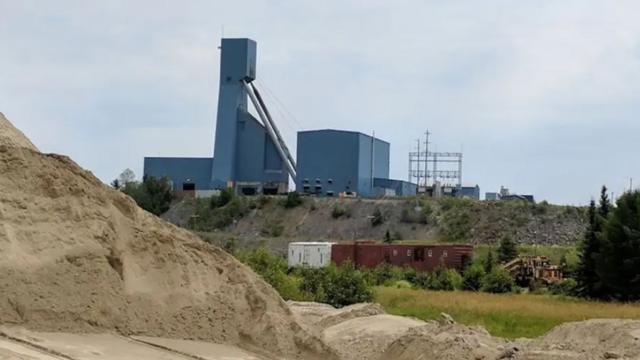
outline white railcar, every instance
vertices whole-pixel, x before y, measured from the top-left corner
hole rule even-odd
[[[331,247],[333,243],[327,242],[291,242],[288,247],[288,267],[303,266],[314,268],[318,268],[328,266],[331,262]]]

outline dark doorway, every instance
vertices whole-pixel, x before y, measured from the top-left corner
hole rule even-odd
[[[254,187],[243,187],[242,189],[241,187],[241,192],[243,195],[250,196],[254,195],[257,193],[257,189]]]
[[[266,195],[277,195],[278,193],[278,188],[263,188],[263,194]]]
[[[185,191],[195,191],[195,184],[193,183],[183,183],[182,190]]]

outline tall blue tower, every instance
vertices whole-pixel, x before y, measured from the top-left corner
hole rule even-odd
[[[272,119],[257,89],[251,84],[256,77],[256,42],[249,39],[222,39],[221,53],[219,94],[212,174],[212,188],[233,187],[238,192],[247,194],[260,193],[282,193],[288,190],[289,171],[286,164],[288,152]],[[249,97],[262,120],[258,121],[248,110]]]
[[[159,157],[144,157],[144,176],[167,177],[171,180],[174,190],[181,191],[232,188],[238,193],[249,194],[263,193],[268,194],[284,193],[288,191],[289,175],[295,180],[295,162],[291,156],[257,88],[252,83],[256,77],[256,42],[249,39],[222,39],[221,52],[219,96],[213,158]],[[261,121],[249,113],[249,99],[252,104]]]

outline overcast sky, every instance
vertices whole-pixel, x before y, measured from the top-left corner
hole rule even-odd
[[[306,1],[202,1],[60,0],[54,1],[0,0],[0,110],[44,151],[67,154],[107,183],[127,167],[142,175],[143,156],[211,156],[218,90],[220,37],[250,37],[258,42],[257,79],[292,150],[299,130],[330,128],[372,132],[391,143],[391,176],[407,179],[407,152],[415,148],[416,138],[429,129],[437,151],[464,151],[464,183],[480,185],[482,192],[499,190],[500,185],[556,203],[586,204],[605,183],[617,194],[628,188],[631,176],[640,181],[640,4],[637,0],[485,1]]]

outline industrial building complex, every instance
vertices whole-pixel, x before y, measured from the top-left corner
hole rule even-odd
[[[288,192],[290,179],[295,183],[297,191],[322,196],[337,196],[341,194],[356,196],[410,195],[416,193],[416,185],[404,181],[389,179],[390,144],[375,137],[352,131],[334,130],[299,131],[297,139],[297,161],[292,156],[254,81],[256,77],[256,42],[249,39],[224,39],[221,43],[220,82],[213,157],[196,158],[174,157],[145,157],[144,162],[144,176],[167,177],[176,191],[193,191],[232,188],[238,193],[247,195],[258,194],[280,194]],[[249,111],[249,101],[260,118],[255,118]]]

